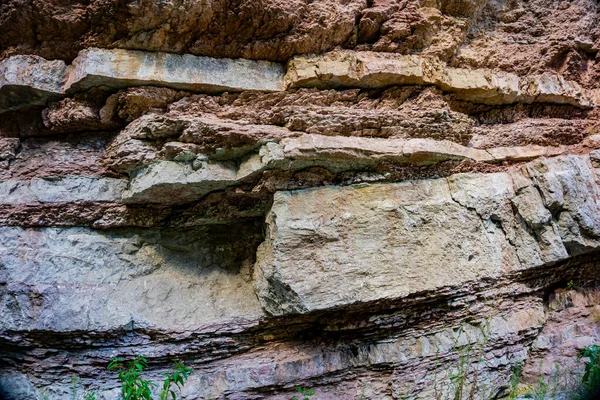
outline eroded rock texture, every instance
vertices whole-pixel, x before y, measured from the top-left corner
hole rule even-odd
[[[0,1],[0,399],[70,399],[73,374],[79,377],[78,399],[89,389],[105,400],[119,399],[117,375],[104,369],[111,357],[142,355],[149,359],[149,377],[158,380],[176,358],[183,360],[196,371],[180,394],[183,399],[291,399],[296,387],[313,387],[317,399],[415,399],[454,398],[457,373],[463,375],[463,392],[481,400],[505,396],[514,367],[522,364],[524,384],[552,375],[556,364],[575,369],[576,351],[598,341],[600,242],[600,13],[597,1],[387,0],[202,1],[40,1]]]

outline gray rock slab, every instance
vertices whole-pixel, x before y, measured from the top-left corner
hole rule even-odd
[[[134,327],[167,331],[184,330],[234,318],[256,318],[262,315],[250,278],[251,261],[243,261],[246,257],[250,260],[260,236],[260,226],[247,225],[241,227],[169,230],[147,229],[101,232],[83,228],[62,228],[24,229],[16,227],[0,227],[0,316],[0,332],[42,330],[58,332],[79,331],[104,331]],[[228,229],[234,229],[240,235],[233,237]]]
[[[67,68],[64,62],[60,60],[54,60],[50,61],[40,57],[31,55],[16,55],[0,61],[0,113],[29,106],[44,105],[50,100],[62,97],[64,93],[63,86],[67,73]]]
[[[14,180],[0,181],[0,204],[54,203],[59,203],[81,201],[117,201],[121,199],[123,193],[127,186],[127,181],[123,179],[74,176],[56,178],[34,178],[30,180]]]
[[[283,91],[284,65],[272,62],[241,59],[214,58],[208,57],[116,49],[112,50],[91,48],[81,51],[74,61],[65,89],[69,92],[87,89],[96,86],[105,86],[119,88],[142,85],[162,86],[191,91],[215,92],[252,90],[261,91]]]

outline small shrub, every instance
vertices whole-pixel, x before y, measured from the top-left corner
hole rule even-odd
[[[600,346],[596,345],[590,345],[583,349],[583,351],[579,354],[579,358],[589,358],[589,362],[586,362],[584,374],[581,381],[582,387],[580,398],[583,400],[597,399],[600,395]]]
[[[296,387],[295,390],[302,395],[303,398],[301,400],[311,400],[308,398],[314,395],[314,390],[310,389],[311,388]],[[300,400],[300,399],[296,398],[298,397],[294,397],[293,400]]]
[[[192,368],[185,367],[183,363],[179,361],[177,361],[172,371],[164,374],[165,378],[162,390],[160,394],[160,400],[169,400],[169,396],[174,400],[176,400],[176,393],[170,388],[173,384],[180,390],[182,389],[187,379],[192,372]]]
[[[518,387],[523,371],[523,362],[518,362],[511,367],[511,374],[509,383],[510,387],[509,398],[510,400],[514,400],[519,396]]]
[[[152,400],[152,388],[157,387],[156,384],[142,378],[142,373],[147,367],[147,360],[141,356],[137,356],[135,359],[124,364],[122,359],[118,358],[112,358],[108,366],[108,370],[119,371],[119,379],[122,385],[121,392],[123,400]],[[173,388],[173,385],[179,389],[183,388],[186,380],[192,372],[191,368],[186,367],[183,363],[178,361],[175,364],[171,372],[163,374],[165,377],[160,394],[160,400],[176,399],[176,393]]]
[[[152,400],[152,392],[151,388],[156,386],[156,384],[143,379],[141,375],[142,371],[148,366],[145,357],[139,356],[123,365],[122,359],[118,358],[113,358],[108,366],[108,370],[120,370],[119,375],[119,380],[122,385],[121,391],[123,400]]]

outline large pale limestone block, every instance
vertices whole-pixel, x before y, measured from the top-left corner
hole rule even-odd
[[[419,292],[457,285],[471,280],[498,277],[516,258],[501,230],[492,223],[482,220],[474,211],[460,205],[452,199],[447,180],[440,179],[405,183],[350,187],[331,187],[305,191],[276,193],[272,209],[267,217],[268,228],[266,240],[259,249],[255,269],[255,285],[257,293],[266,311],[275,315],[300,313],[358,303],[403,297]]]
[[[19,55],[0,60],[0,112],[16,109],[28,106],[44,105],[50,100],[60,98],[64,94],[63,87],[67,72],[67,67],[63,61],[55,60],[50,61],[40,57],[31,55]]]
[[[253,90],[262,91],[276,91],[283,90],[283,66],[278,63],[240,59],[219,59],[207,57],[115,49],[111,50],[91,48],[81,51],[74,61],[65,89],[70,92],[87,89],[96,86],[105,86],[117,88],[144,85],[162,86],[191,91],[216,92]]]
[[[247,225],[236,228],[240,235],[235,237],[225,228],[164,230],[156,229],[121,230],[112,233],[84,228],[65,228],[27,229],[0,226],[0,280],[4,284],[0,288],[0,313],[2,317],[1,328],[2,332],[13,331],[47,330],[55,332],[90,331],[112,331],[120,329],[146,328],[167,331],[178,331],[234,318],[257,318],[262,314],[249,280],[249,262],[243,262],[244,257],[251,258],[260,227]]]
[[[399,183],[324,188],[276,193],[272,208],[267,217],[266,241],[259,247],[254,273],[256,291],[265,311],[275,315],[308,312],[365,302],[389,300],[450,287],[481,279],[496,279],[502,275],[557,262],[600,248],[600,191],[588,156],[563,156],[547,159],[543,158],[507,172],[492,174],[457,174],[448,178]]]

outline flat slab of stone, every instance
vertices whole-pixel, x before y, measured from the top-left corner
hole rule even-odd
[[[597,250],[600,246],[600,191],[588,156],[562,156],[550,159],[540,159],[510,172],[490,174],[458,174],[446,179],[434,179],[409,182],[277,192],[267,222],[266,240],[259,248],[254,271],[255,289],[265,311],[273,315],[294,314],[341,307],[364,302],[391,300],[418,293],[438,290],[482,279],[496,279],[502,275],[563,260],[571,256]]]
[[[74,61],[65,89],[69,92],[87,89],[96,86],[105,86],[117,88],[146,85],[169,87],[184,90],[208,92],[241,91],[251,90],[262,91],[283,91],[284,65],[272,62],[241,59],[214,58],[198,56],[116,49],[112,50],[91,48],[81,51]]]
[[[432,59],[413,55],[403,55],[365,51],[359,52],[342,50],[315,56],[297,56],[290,60],[285,80],[287,87],[344,87],[379,88],[396,85],[416,84],[434,85],[444,91],[454,93],[458,99],[487,104],[501,104],[542,102],[561,104],[568,104],[579,107],[591,107],[597,104],[597,94],[581,87],[577,82],[565,80],[561,75],[547,73],[523,77],[510,73],[485,69],[450,68]]]
[[[132,178],[129,190],[125,191],[123,197],[126,202],[159,203],[168,204],[185,203],[200,199],[211,191],[223,189],[236,183],[237,175],[237,170],[234,163],[204,162],[194,169],[193,164],[170,161],[162,161],[150,165],[140,171]]]
[[[311,134],[306,134],[295,137],[286,137],[276,142],[271,142],[264,145],[258,151],[239,163],[208,160],[201,161],[203,156],[195,160],[196,154],[190,154],[192,160],[185,162],[164,160],[153,162],[137,170],[133,175],[129,189],[124,192],[123,200],[129,203],[151,203],[174,204],[195,201],[213,191],[226,189],[267,170],[299,170],[309,167],[323,167],[333,172],[358,171],[374,167],[383,162],[411,165],[430,165],[446,161],[459,161],[467,159],[479,162],[498,163],[506,160],[513,161],[525,161],[544,156],[558,155],[569,151],[568,147],[556,147],[532,146],[499,148],[490,150],[470,148],[447,140],[419,139],[396,139],[330,136]]]
[[[81,201],[110,202],[120,200],[128,182],[124,179],[72,176],[59,178],[36,178],[29,180],[14,180],[0,181],[0,204],[58,203],[76,202]]]
[[[45,105],[48,101],[62,97],[63,93],[63,86],[67,73],[67,68],[64,62],[59,60],[49,61],[41,57],[30,55],[19,55],[0,60],[0,113],[28,106]]]

